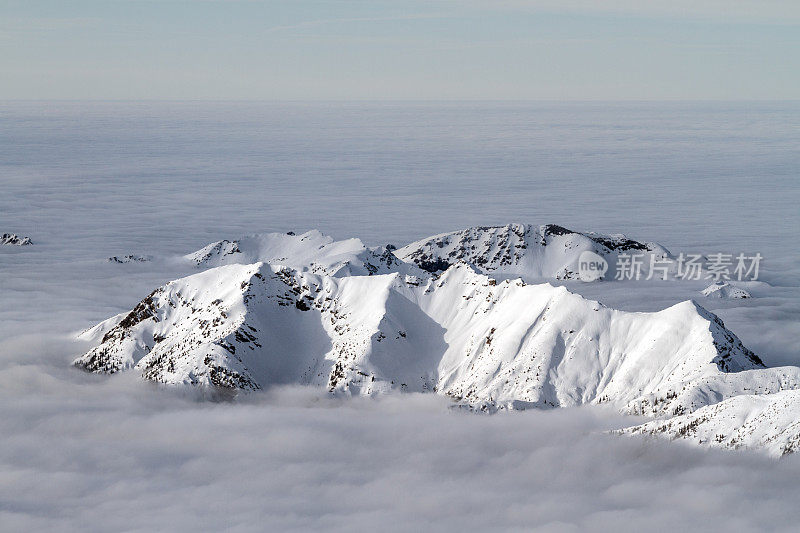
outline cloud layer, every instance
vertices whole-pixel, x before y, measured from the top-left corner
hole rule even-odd
[[[0,429],[4,437],[0,451],[0,519],[8,530],[229,530],[240,531],[328,529],[338,531],[433,529],[453,530],[636,531],[653,524],[665,529],[754,531],[777,530],[800,519],[800,509],[788,503],[800,498],[800,458],[790,457],[777,462],[754,454],[707,452],[669,443],[607,436],[599,432],[620,422],[617,417],[604,411],[574,410],[515,413],[487,416],[451,411],[441,398],[411,394],[374,400],[335,400],[308,389],[279,389],[234,402],[211,403],[123,378],[99,379],[33,366],[22,366],[0,372]]]

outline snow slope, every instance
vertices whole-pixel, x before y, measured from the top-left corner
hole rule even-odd
[[[666,436],[673,439],[683,439],[696,444],[735,449],[761,449],[777,457],[800,449],[800,390],[789,390],[770,394],[752,394],[736,396],[715,404],[707,406],[692,413],[665,420],[656,420],[620,431],[626,434],[640,434]]]

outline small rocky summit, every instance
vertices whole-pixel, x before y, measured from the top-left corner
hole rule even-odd
[[[26,237],[20,236],[16,234],[10,233],[3,233],[0,237],[0,245],[14,245],[19,246],[32,245],[33,243],[30,237]]]
[[[716,282],[702,291],[703,296],[712,298],[729,299],[742,299],[751,298],[751,294],[743,289],[735,286],[728,282]]]
[[[113,256],[108,258],[107,261],[113,263],[123,264],[127,263],[144,262],[151,261],[151,256],[145,256],[130,254],[132,255],[118,256]]]

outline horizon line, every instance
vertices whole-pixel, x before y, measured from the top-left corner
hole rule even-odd
[[[566,98],[454,98],[446,97],[424,98],[401,98],[397,97],[377,98],[172,98],[168,97],[160,98],[11,98],[0,97],[0,102],[8,103],[19,102],[69,102],[146,103],[150,102],[199,103],[391,103],[395,102],[424,103],[586,103],[795,103],[800,102],[800,97],[794,98],[633,98],[612,99],[600,98],[596,99]]]

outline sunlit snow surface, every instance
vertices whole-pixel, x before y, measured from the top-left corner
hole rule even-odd
[[[211,242],[257,232],[320,229],[338,239],[359,237],[368,245],[402,245],[443,231],[508,222],[554,223],[580,231],[623,232],[633,239],[658,242],[674,253],[762,253],[761,285],[747,288],[753,298],[733,300],[702,297],[707,283],[565,282],[569,289],[618,309],[654,311],[693,297],[714,313],[769,365],[800,364],[800,162],[800,104],[242,104],[6,103],[0,106],[0,232],[30,236],[35,245],[0,248],[0,524],[13,529],[285,528],[388,529],[430,524],[452,528],[634,529],[656,519],[666,526],[733,530],[790,528],[798,521],[800,459],[793,456],[777,462],[754,454],[710,452],[658,441],[612,437],[598,431],[630,424],[607,411],[524,412],[487,417],[448,411],[445,400],[414,395],[378,400],[329,400],[319,392],[291,389],[255,394],[234,403],[199,403],[189,393],[163,390],[123,375],[111,379],[83,374],[68,364],[86,348],[71,341],[72,334],[131,307],[154,288],[185,273],[184,267],[156,258],[195,251]],[[132,254],[156,259],[118,264],[106,258]]]

